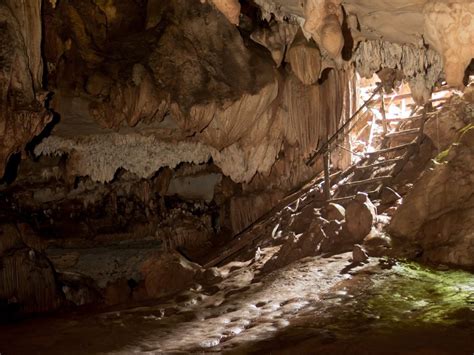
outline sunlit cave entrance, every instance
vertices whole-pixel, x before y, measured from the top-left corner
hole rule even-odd
[[[323,0],[171,0],[5,0],[0,2],[0,251],[0,354],[172,354],[176,353],[391,354],[471,354],[474,350],[474,43],[474,15],[471,0],[429,0],[384,2]]]

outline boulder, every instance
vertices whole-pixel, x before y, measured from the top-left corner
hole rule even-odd
[[[364,240],[363,242],[363,246],[367,252],[370,256],[379,257],[386,255],[389,250],[392,246],[392,242],[390,237],[386,234],[379,231],[374,228]]]
[[[389,205],[393,204],[402,198],[396,191],[389,187],[385,187],[382,189],[381,196],[381,204],[384,205]]]
[[[359,264],[366,263],[368,260],[368,254],[366,250],[361,245],[357,244],[355,245],[354,245],[352,253],[352,263],[355,264]]]
[[[320,225],[312,224],[309,229],[308,232],[290,237],[287,240],[281,247],[279,251],[264,265],[263,270],[264,272],[268,272],[278,268],[280,268],[290,264],[295,261],[307,257],[317,255],[321,253],[321,243],[324,239],[325,235]]]
[[[211,267],[211,268],[201,270],[201,271],[197,276],[196,280],[206,285],[210,285],[215,284],[223,280],[223,278],[222,274],[219,269],[215,267]]]
[[[427,121],[424,128],[424,134],[428,137],[439,152],[446,150],[454,142],[458,140],[459,136],[459,131],[468,124],[470,123],[470,115],[473,115],[469,111],[470,109],[468,105],[465,105],[462,99],[455,96],[451,101],[449,110],[442,110],[436,117],[436,119],[432,119]],[[466,94],[473,95],[474,89],[473,88],[466,89]]]
[[[334,203],[329,203],[325,210],[325,218],[330,221],[333,220],[341,221],[345,219],[345,208],[342,206],[338,204]]]
[[[349,202],[346,208],[345,215],[346,219],[345,228],[347,231],[349,238],[355,242],[360,242],[369,234],[376,219],[377,212],[376,208],[370,200],[367,194],[359,192],[353,200]]]
[[[8,250],[13,249],[18,249],[26,246],[23,243],[19,232],[16,226],[12,224],[5,224],[0,226],[0,257],[2,257]]]
[[[40,253],[28,248],[11,249],[3,255],[1,259],[2,265],[0,269],[0,303],[8,304],[9,308],[14,307],[17,314],[22,315],[52,311],[60,306],[61,300],[57,288],[54,270],[46,257]]]
[[[174,252],[158,257],[151,257],[142,264],[141,269],[145,287],[148,298],[157,298],[174,293],[181,290],[192,283],[196,275],[200,269],[200,266],[187,260],[177,252]]]
[[[458,143],[451,147],[444,163],[440,164],[435,164],[423,174],[405,198],[403,203],[398,209],[392,219],[389,229],[391,236],[397,240],[419,245],[422,249],[422,258],[431,262],[455,265],[470,268],[474,268],[474,194],[474,129],[468,129]]]

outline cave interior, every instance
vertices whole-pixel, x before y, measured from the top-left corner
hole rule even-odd
[[[473,354],[474,343],[474,1],[465,0],[0,0],[0,323],[0,354],[77,354],[182,353]]]

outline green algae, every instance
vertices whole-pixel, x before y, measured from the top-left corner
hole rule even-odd
[[[355,275],[353,280],[360,279],[348,290],[352,297],[327,307],[322,322],[318,322],[321,326],[332,331],[341,338],[351,338],[356,334],[366,333],[377,334],[384,336],[390,334],[405,334],[430,331],[434,329],[436,333],[455,329],[474,334],[474,274],[468,272],[455,270],[438,270],[410,262],[399,262],[391,270],[377,271],[370,273]]]
[[[474,275],[465,271],[451,270],[442,271],[412,263],[399,263],[387,274],[375,279],[372,287],[365,295],[359,305],[365,312],[374,316],[378,319],[378,323],[392,329],[398,327],[409,327],[425,325],[440,325],[469,324],[474,327]]]

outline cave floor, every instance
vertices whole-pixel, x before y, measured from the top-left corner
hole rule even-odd
[[[222,267],[223,281],[206,288],[196,285],[170,299],[126,308],[118,308],[97,313],[77,313],[30,320],[0,328],[0,352],[7,355],[14,354],[174,353],[207,352],[255,353],[402,354],[472,354],[474,347],[474,274],[459,271],[430,269],[413,263],[404,262],[390,263],[388,259],[371,258],[366,265],[352,266],[350,253],[304,258],[286,267],[266,274],[260,273],[261,268],[275,252],[275,246],[260,250],[255,258],[246,262],[234,261]]]

